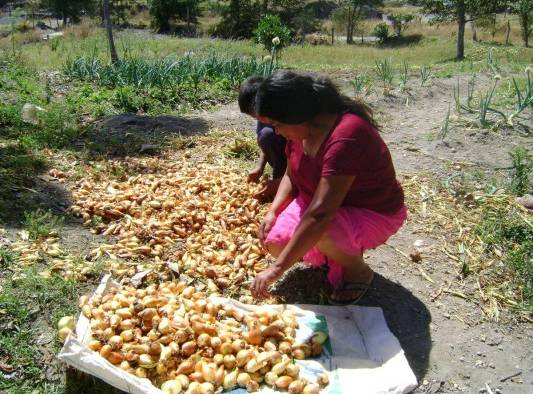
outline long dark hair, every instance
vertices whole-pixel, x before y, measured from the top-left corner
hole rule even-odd
[[[279,70],[264,80],[257,92],[255,106],[256,113],[286,124],[299,124],[310,120],[320,114],[335,114],[352,113],[359,116],[378,129],[380,127],[374,118],[372,109],[364,103],[342,94],[332,81],[328,78],[309,74],[297,73],[291,71]]]

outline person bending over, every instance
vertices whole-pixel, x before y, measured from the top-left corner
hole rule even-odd
[[[275,195],[286,168],[286,162],[285,150],[286,140],[280,135],[276,134],[275,130],[269,125],[258,121],[256,129],[257,141],[260,151],[260,156],[254,168],[248,175],[248,182],[258,182],[264,172],[267,162],[272,167],[273,179],[267,182],[266,187],[255,196],[261,200],[271,200]],[[255,101],[257,90],[264,79],[263,77],[253,77],[248,79],[241,85],[238,102],[241,112],[256,118],[255,107]]]

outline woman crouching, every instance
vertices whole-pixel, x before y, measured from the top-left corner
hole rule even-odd
[[[328,297],[331,304],[349,304],[357,302],[365,293],[373,279],[373,271],[363,260],[363,252],[381,245],[400,228],[406,218],[403,192],[396,176],[390,153],[378,131],[378,126],[369,107],[342,95],[329,79],[285,71],[279,71],[263,81],[256,95],[255,112],[259,121],[270,125],[288,141],[286,146],[287,168],[273,202],[260,228],[260,239],[277,261],[256,277],[252,285],[252,294],[257,298],[268,297],[270,285],[280,278],[284,272],[301,259],[314,266],[327,263],[329,267],[328,279],[334,290]]]

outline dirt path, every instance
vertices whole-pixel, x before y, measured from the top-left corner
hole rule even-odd
[[[438,251],[439,244],[414,223],[408,222],[388,244],[368,253],[368,262],[379,275],[374,283],[374,289],[363,299],[363,304],[382,307],[390,327],[401,342],[409,361],[419,380],[420,385],[416,392],[433,393],[452,393],[456,392],[475,393],[524,393],[533,391],[533,331],[531,325],[510,322],[500,323],[487,322],[478,305],[449,294],[440,294],[442,282],[454,280],[454,262]],[[482,169],[487,169],[508,166],[508,152],[516,145],[531,145],[531,140],[520,136],[458,127],[453,127],[444,142],[436,138],[449,107],[453,102],[453,89],[457,80],[439,78],[428,88],[414,88],[408,107],[404,97],[379,98],[371,97],[370,101],[384,118],[383,135],[392,153],[399,176],[421,173],[444,177],[454,171],[452,162],[468,162]],[[255,122],[240,114],[235,104],[224,107],[215,112],[201,114],[211,127],[236,130],[242,132],[253,130]],[[324,273],[297,268],[286,282],[321,283]],[[415,241],[422,242],[428,251],[419,265],[413,263],[397,251],[408,253],[413,250]],[[300,302],[313,296],[284,283],[278,292],[287,294],[284,287],[290,288],[292,295],[291,302]],[[482,77],[479,84],[487,86],[489,79]],[[421,274],[419,268],[423,270],[433,283]],[[466,87],[466,79],[460,78],[460,83]]]

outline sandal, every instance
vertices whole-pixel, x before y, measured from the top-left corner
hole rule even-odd
[[[363,297],[371,286],[372,281],[371,279],[370,283],[354,282],[342,282],[340,286],[339,286],[333,291],[358,291],[359,295],[353,299],[341,300],[336,300],[331,297],[331,294],[327,295],[327,300],[330,305],[344,306],[349,305],[354,305],[358,303]]]

